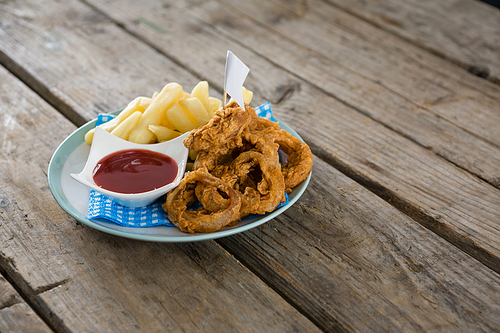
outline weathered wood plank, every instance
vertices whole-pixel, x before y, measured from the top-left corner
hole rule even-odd
[[[500,275],[488,269],[450,244],[417,224],[359,185],[317,159],[312,180],[304,198],[278,218],[249,232],[217,241],[232,252],[240,261],[260,274],[264,280],[315,320],[322,323],[324,331],[335,331],[337,327],[360,332],[426,332],[437,331],[448,332],[495,331],[500,329],[499,305],[497,301],[500,294]],[[338,318],[338,322],[326,320],[331,317]]]
[[[299,16],[294,15],[297,4],[293,2],[263,1],[253,4],[247,3],[238,7],[238,3],[228,0],[223,3],[233,3],[229,11],[237,11],[249,21],[257,21],[255,25],[243,25],[240,20],[223,14],[217,17],[214,10],[207,9],[212,15],[207,22],[229,31],[222,23],[233,20],[234,36],[257,50],[256,40],[264,42],[261,53],[287,69],[301,76],[349,104],[358,87],[370,86],[365,91],[386,91],[385,99],[392,100],[393,108],[398,105],[402,114],[414,109],[428,109],[433,116],[438,116],[495,144],[500,146],[500,119],[497,111],[499,100],[500,88],[495,91],[496,97],[488,97],[480,90],[467,87],[469,79],[475,82],[481,80],[469,74],[467,79],[457,81],[452,78],[452,73],[461,70],[455,66],[454,71],[434,68],[436,59],[432,55],[422,56],[411,56],[416,47],[400,41],[396,48],[397,39],[321,1],[310,1],[308,10]],[[304,46],[308,52],[302,50],[300,59],[295,59],[295,63],[301,60],[307,68],[291,68],[288,57],[299,58],[295,55],[283,55],[277,52],[271,44],[271,39],[275,46],[279,36],[282,40],[284,36],[289,36],[286,41],[277,44],[288,47],[294,43]],[[330,87],[325,77],[340,76],[344,84],[352,78],[357,84],[350,84],[349,88],[354,91],[348,96],[338,84]],[[262,26],[257,33],[246,33],[256,25]],[[484,125],[484,119],[490,119],[495,123],[489,126]],[[368,109],[371,101],[367,101],[362,109]],[[471,105],[475,111],[476,117],[471,116]],[[318,74],[318,68],[326,72],[322,76]],[[452,103],[453,108],[440,107]],[[273,38],[270,30],[277,36]]]
[[[216,28],[229,38],[237,38],[263,56],[379,122],[426,147],[441,156],[500,188],[500,115],[493,110],[500,108],[500,101],[495,101],[488,98],[472,98],[469,94],[477,94],[457,84],[445,82],[442,86],[446,88],[446,93],[440,97],[435,96],[436,101],[425,105],[418,104],[417,100],[427,97],[419,96],[419,90],[407,86],[409,97],[403,96],[378,80],[374,79],[382,69],[373,67],[372,79],[343,63],[345,59],[351,59],[351,54],[334,57],[328,52],[318,49],[311,51],[319,44],[315,37],[318,24],[325,30],[336,11],[323,4],[310,4],[328,20],[320,21],[321,16],[312,10],[302,16],[299,23],[292,19],[289,23],[277,28],[274,34],[269,33],[277,24],[267,23],[272,20],[265,15],[276,16],[277,6],[268,8],[269,1],[245,8],[244,12],[253,14],[251,19],[242,12],[238,16],[238,4],[235,0],[232,7],[212,3],[192,11],[198,17]],[[344,39],[339,29],[332,29],[329,37],[323,36],[323,44],[329,45],[331,50],[338,50],[338,40]],[[414,70],[424,71],[414,63],[408,62],[408,66]],[[401,76],[413,76],[416,74],[405,71]],[[286,32],[291,36],[292,41],[280,34]],[[435,78],[444,79],[439,73],[434,73]],[[423,85],[423,82],[415,81],[413,85]],[[491,119],[494,125],[484,126],[491,123],[484,119]],[[465,127],[465,123],[477,125]],[[290,52],[281,52],[284,48]],[[450,98],[444,96],[453,94]]]
[[[4,69],[0,67],[0,196],[6,204],[0,208],[0,262],[3,270],[44,317],[58,331],[104,331],[109,332],[146,331],[317,331],[316,327],[213,241],[181,245],[169,244],[153,244],[114,237],[83,226],[67,215],[53,199],[47,185],[46,171],[50,156],[61,140],[75,129],[73,125]]]
[[[500,271],[500,229],[498,223],[500,219],[499,190],[444,160],[429,150],[413,143],[341,102],[285,71],[259,56],[255,50],[228,39],[210,26],[201,25],[199,19],[190,15],[185,8],[162,8],[156,3],[141,2],[140,6],[134,3],[119,3],[95,2],[94,5],[104,11],[123,26],[158,47],[181,63],[208,78],[222,77],[222,69],[218,70],[216,66],[206,66],[206,62],[223,63],[224,56],[219,50],[229,48],[241,57],[252,70],[247,86],[255,92],[256,103],[266,100],[281,102],[275,109],[277,116],[298,130],[317,154],[407,213],[424,225],[495,270]],[[185,45],[194,45],[203,51],[204,62],[198,62],[199,55]],[[158,27],[164,24],[170,33],[163,34],[151,29],[151,24]],[[146,17],[150,25],[137,24],[137,17]],[[442,82],[458,85],[454,78]]]
[[[348,12],[390,32],[416,45],[436,54],[457,64],[477,75],[487,78],[500,85],[500,9],[475,0],[417,1],[394,1],[388,0],[372,2],[368,1],[327,0],[331,3]]]
[[[302,202],[281,218],[251,233],[251,238],[245,233],[240,250],[234,250],[238,238],[226,238],[223,244],[240,255],[250,266],[268,274],[285,297],[292,299],[325,329],[366,331],[411,330],[479,329],[490,330],[498,329],[496,303],[490,299],[498,295],[498,275],[414,223],[368,192],[319,161],[314,172],[325,178],[315,178]],[[22,196],[16,197],[12,219],[18,239],[9,244],[8,256],[22,259],[31,254],[19,250],[28,243],[45,244],[52,238],[58,246],[43,262],[52,266],[50,272],[18,260],[15,267],[23,267],[21,276],[28,277],[41,287],[57,285],[43,294],[43,301],[49,304],[58,304],[54,308],[80,325],[109,315],[108,307],[115,311],[120,303],[128,315],[144,306],[154,314],[145,314],[144,322],[162,313],[158,304],[158,285],[167,288],[170,282],[176,284],[167,292],[163,291],[160,302],[164,307],[172,299],[180,303],[197,304],[200,285],[190,286],[186,280],[193,272],[189,268],[203,266],[193,274],[203,283],[224,279],[227,284],[214,286],[218,293],[231,287],[231,275],[238,271],[225,268],[224,255],[207,251],[207,244],[172,246],[142,243],[117,239],[69,222],[65,214],[46,197],[50,194],[25,187]],[[137,330],[137,318],[120,317],[122,330]],[[300,95],[293,102],[302,107],[312,100]],[[279,97],[283,91],[271,89],[260,93],[260,100],[266,92]],[[323,95],[304,85],[305,92],[316,98]],[[83,314],[78,311],[90,300],[97,301],[98,305],[92,304]],[[292,120],[295,125],[304,119],[290,114],[286,120]],[[191,319],[187,308],[176,320]],[[179,293],[189,287],[191,292],[187,299],[180,297]],[[90,279],[102,283],[97,291],[93,291]],[[38,259],[44,249],[40,246],[32,251]],[[329,195],[332,184],[345,186]],[[153,323],[148,323],[144,330],[159,328]],[[115,320],[103,328],[115,330]],[[265,67],[271,74],[280,73],[271,67]],[[19,143],[14,147],[20,153],[24,147]],[[191,330],[196,323],[190,322],[193,326],[186,324],[182,327]],[[322,96],[319,102],[334,101]],[[41,136],[34,125],[31,132]],[[43,176],[36,174],[32,178],[42,180]],[[261,305],[267,311],[268,299]],[[15,179],[15,172],[10,173],[8,179]],[[289,78],[280,74],[277,81]],[[33,151],[35,158],[44,154]],[[207,303],[219,304],[212,298]],[[416,243],[414,252],[408,247]],[[239,301],[249,302],[243,295]],[[163,323],[173,319],[162,317]],[[285,111],[277,109],[281,117]],[[143,289],[136,289],[138,281]],[[299,128],[310,137],[311,133]],[[473,314],[468,317],[462,310]],[[25,217],[22,211],[31,212]],[[165,267],[170,264],[173,272]],[[204,326],[203,331],[213,328]],[[125,272],[126,279],[119,275]]]
[[[343,28],[346,32],[339,37],[329,38],[320,43],[316,41],[312,27],[317,26],[318,18],[323,18],[322,28],[336,15],[341,17],[336,21],[346,21],[345,15],[321,3],[312,3],[315,13],[299,26],[295,20],[278,30],[284,33],[293,32],[292,36],[297,36],[296,41],[312,41],[305,50],[297,48],[295,44],[282,42],[283,36],[273,36],[261,27],[249,24],[244,25],[241,17],[234,18],[224,13],[224,7],[203,7],[198,12],[209,12],[211,16],[207,23],[219,26],[247,44],[254,45],[256,51],[260,53],[311,82],[317,83],[321,88],[364,113],[430,149],[434,152],[499,187],[499,151],[500,129],[493,124],[500,124],[496,110],[500,104],[478,96],[476,91],[466,90],[458,84],[445,82],[442,89],[429,89],[424,83],[433,80],[442,80],[442,74],[429,67],[427,76],[420,80],[413,79],[419,75],[421,68],[413,62],[406,65],[414,71],[401,78],[393,73],[384,74],[394,67],[393,62],[389,62],[384,66],[372,67],[376,69],[369,74],[372,79],[367,79],[367,73],[353,73],[348,64],[338,65],[337,62],[354,58],[351,51],[340,59],[327,58],[338,45],[329,45],[329,49],[324,49],[325,59],[318,59],[309,50],[317,45],[328,44],[330,39],[335,40],[348,38],[353,39],[352,33],[348,37],[349,29],[357,23],[351,17],[350,24]],[[276,17],[293,18],[294,8],[293,2],[287,12],[276,3],[266,1],[255,7],[252,2],[244,4],[246,12],[265,21],[277,21]],[[366,53],[376,53],[387,52],[387,47],[373,51],[374,46],[365,42],[361,49],[368,49]],[[129,20],[138,20],[141,16],[139,7],[130,13]],[[155,23],[156,17],[151,19],[153,24],[145,25],[145,31],[152,26],[159,27],[161,23]],[[379,79],[383,73],[384,80],[395,81],[382,85]],[[292,52],[281,53],[283,47],[294,48]],[[303,66],[295,66],[305,58],[309,60]],[[158,22],[164,14],[159,10],[154,9],[158,13]],[[494,143],[486,142],[476,136],[483,136]],[[401,87],[398,91],[391,91],[391,87]],[[361,58],[358,62],[366,62],[366,58]],[[397,57],[395,51],[391,50],[392,56]],[[231,11],[237,11],[239,6],[235,6]],[[450,96],[450,90],[456,91]],[[494,125],[485,127],[485,123]],[[398,56],[403,60],[408,57]]]
[[[303,45],[307,45],[344,65],[348,69],[352,70],[382,84],[406,97],[412,97],[418,105],[422,105],[434,101],[447,90],[454,80],[458,80],[461,86],[477,91],[499,101],[499,86],[476,76],[445,60],[400,39],[346,13],[324,2],[316,1],[308,1],[306,7],[301,0],[284,1],[274,0],[269,2],[245,3],[231,6],[231,11],[236,11],[281,31],[280,38],[291,39]],[[216,0],[229,5],[236,2]],[[308,58],[302,60],[302,65],[307,65]],[[234,22],[236,30],[239,22]],[[408,62],[416,64],[409,67]],[[278,29],[285,26],[290,29]],[[333,42],[335,47],[330,47]]]
[[[24,301],[20,295],[16,291],[1,275],[0,278],[0,332],[49,332],[53,332],[36,314]]]
[[[498,242],[494,222],[498,216],[496,206],[490,207],[497,199],[498,193],[484,184],[449,166],[438,158],[398,137],[335,101],[322,95],[317,91],[304,86],[301,94],[286,102],[282,108],[287,112],[277,111],[281,118],[298,126],[312,143],[318,134],[326,136],[326,141],[316,145],[316,150],[327,158],[332,158],[332,146],[335,148],[332,162],[389,199],[398,200],[399,205],[414,216],[423,216],[421,222],[493,267],[498,267],[496,250]],[[118,9],[109,7],[115,15],[123,15],[123,25],[147,36],[154,36],[159,48],[166,44],[164,52],[172,57],[175,61],[183,63],[195,72],[204,73],[203,77],[221,77],[222,70],[196,61],[199,56],[196,52],[187,49],[184,45],[194,45],[203,52],[205,59],[212,59],[212,63],[224,63],[220,50],[225,44],[241,51],[252,64],[255,82],[256,100],[280,100],[289,87],[300,86],[301,82],[277,69],[234,44],[224,39],[217,44],[217,34],[189,17],[183,17],[171,7],[166,13],[160,9],[150,10],[149,13],[157,13],[164,23],[168,16],[170,34],[165,33],[154,24],[138,25],[137,16],[141,11],[130,3],[127,7],[133,13],[128,19],[127,9]],[[308,116],[294,111],[310,109],[310,105],[326,105],[333,109],[318,110],[317,119],[326,119],[333,116],[342,121],[332,124],[318,124]],[[457,198],[452,198],[451,209],[448,197],[462,187],[463,179],[470,190],[460,192]],[[470,196],[486,199],[463,207],[461,201],[470,202]],[[371,139],[355,144],[361,140],[356,133],[362,133]],[[442,189],[435,192],[433,184],[441,184]],[[381,147],[391,148],[382,155]],[[319,128],[319,132],[312,130],[315,126]],[[449,208],[454,214],[447,214]],[[429,182],[427,171],[431,174]],[[266,80],[259,80],[260,76]],[[369,127],[364,129],[366,123]]]
[[[2,3],[0,16],[2,23],[0,30],[2,34],[0,51],[0,62],[8,68],[70,119],[78,125],[95,117],[98,113],[114,111],[123,107],[134,98],[141,95],[149,95],[160,89],[169,81],[180,82],[190,89],[199,81],[196,77],[141,42],[125,33],[103,15],[81,4],[73,8],[58,7],[56,13],[53,7],[45,1],[38,2],[21,1],[14,3]],[[111,46],[108,41],[115,37]],[[164,72],[158,73],[158,68],[162,68]],[[85,40],[85,47],[80,46]]]
[[[15,290],[3,277],[4,276],[0,276],[0,309],[1,309],[5,308],[14,304],[23,302],[22,298],[19,295]]]
[[[303,200],[283,216],[255,231],[226,239],[221,242],[240,256],[250,266],[267,276],[274,287],[326,330],[343,331],[421,331],[453,329],[457,331],[478,330],[492,331],[499,327],[495,300],[500,294],[500,276],[413,222],[384,202],[318,159],[314,172],[315,177]],[[48,154],[43,160],[43,151],[50,151],[48,146],[34,143],[44,141],[44,131],[66,131],[74,128],[43,103],[35,108],[27,104],[30,94],[10,91],[22,88],[7,74],[2,89],[9,96],[24,96],[24,105],[18,105],[18,111],[11,111],[9,120],[1,119],[9,134],[2,142],[2,147],[9,146],[12,164],[0,170],[12,170],[14,164],[19,174],[28,169],[34,174],[24,181],[9,171],[2,173],[2,197],[10,197],[11,203],[1,212],[6,221],[2,228],[2,253],[15,261],[15,269],[37,290],[48,289],[39,296],[58,315],[71,330],[91,329],[111,331],[194,330],[222,330],[203,319],[210,317],[233,330],[269,331],[280,323],[267,323],[263,317],[278,300],[259,294],[259,286],[251,283],[254,278],[211,242],[177,245],[144,243],[112,237],[74,223],[54,203],[46,189],[38,189],[45,177],[39,165],[47,162]],[[235,309],[244,305],[220,299],[225,292],[234,296],[238,302],[254,305],[259,318],[249,318],[249,312],[234,314]],[[21,165],[26,146],[33,147],[28,167]],[[287,327],[283,325],[275,330],[312,330],[312,327]],[[30,133],[20,140],[17,134],[23,124]],[[219,318],[217,308],[223,301],[226,307]],[[29,117],[24,110],[29,110],[35,121],[28,122]],[[255,321],[245,328],[240,321]],[[38,128],[38,123],[46,123],[49,128]],[[203,291],[210,286],[214,294]],[[234,317],[238,324],[226,322]],[[256,298],[260,300],[260,305],[251,301]],[[300,315],[287,314],[286,319]]]
[[[8,307],[0,309],[0,331],[5,333],[12,332],[48,333],[53,332],[33,311],[26,303],[18,303]]]

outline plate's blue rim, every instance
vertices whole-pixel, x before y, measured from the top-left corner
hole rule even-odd
[[[68,136],[59,146],[55,151],[49,163],[48,172],[48,183],[52,194],[58,204],[69,214],[75,219],[88,226],[106,233],[122,237],[152,242],[179,243],[201,241],[215,239],[232,235],[252,229],[276,217],[292,206],[301,196],[307,187],[312,175],[312,171],[309,175],[303,182],[293,189],[289,204],[278,209],[266,215],[255,221],[242,226],[231,229],[205,234],[195,234],[187,236],[159,236],[131,233],[113,229],[107,227],[90,220],[78,212],[67,200],[62,189],[61,180],[61,173],[57,171],[57,168],[63,166],[71,153],[84,142],[84,137],[88,130],[95,127],[96,118],[80,127]],[[304,140],[292,129],[284,123],[276,119],[279,123],[280,127],[288,131],[288,132],[302,141]],[[118,110],[110,114],[117,114],[122,110]]]

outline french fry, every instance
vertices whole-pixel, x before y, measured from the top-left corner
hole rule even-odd
[[[189,131],[197,127],[195,123],[186,113],[182,107],[179,103],[175,103],[168,108],[166,112],[167,117],[169,122],[178,130],[182,133]]]
[[[163,112],[182,98],[183,94],[182,87],[176,83],[168,83],[151,103],[142,115],[137,125],[134,127],[129,136],[129,141],[137,143],[146,144],[154,142],[155,137],[154,133],[149,130],[149,125],[159,125],[161,121]]]
[[[142,115],[142,112],[138,111],[136,111],[119,124],[111,133],[112,134],[122,139],[127,140],[130,133],[139,121]]]
[[[204,126],[206,124],[210,121],[210,118],[198,118],[198,127]]]
[[[99,127],[104,129],[109,132],[111,132],[122,122],[128,117],[136,111],[141,111],[142,113],[145,109],[144,106],[148,106],[151,102],[151,99],[146,97],[137,97],[127,105],[127,107],[123,110],[122,110],[118,116],[106,123],[99,125]],[[92,144],[95,128],[87,132],[85,136],[85,140],[88,145]]]
[[[245,104],[250,104],[251,101],[253,97],[253,92],[249,90],[242,86],[243,99]],[[234,100],[235,99],[231,98],[228,104],[229,104],[234,101]]]
[[[153,99],[153,98],[142,97],[138,106],[137,111],[143,112],[148,108],[151,103]]]
[[[207,81],[200,81],[193,89],[191,92],[191,97],[195,97],[199,99],[204,108],[207,112],[207,114],[210,108],[209,95],[208,86],[209,88],[209,86]]]
[[[242,90],[243,94],[244,103],[249,105],[251,101],[253,98],[253,92],[249,90],[242,86]]]
[[[131,101],[123,111],[115,119],[98,126],[117,136],[135,143],[153,143],[157,141],[166,141],[179,135],[186,132],[206,124],[221,106],[222,102],[219,98],[209,96],[208,81],[201,81],[192,89],[191,93],[185,92],[179,84],[173,82],[166,84],[160,92],[154,92],[151,98],[145,97],[138,97]],[[242,86],[244,103],[249,104],[253,97],[253,93]],[[85,134],[85,142],[91,146],[95,129],[92,129]],[[233,101],[232,97],[229,102]]]
[[[154,133],[156,135],[158,142],[162,142],[170,140],[180,135],[181,135],[181,133],[164,126],[153,125],[149,125],[148,127],[150,131]]]
[[[194,161],[196,158],[198,154],[197,151],[193,150],[195,149],[190,149],[189,152],[189,158]]]
[[[222,102],[221,100],[215,97],[209,97],[209,108],[208,113],[211,118],[217,110],[221,108]]]
[[[86,143],[89,145],[91,145],[93,141],[94,131],[95,133],[95,128],[93,128],[86,133],[84,138]]]
[[[199,99],[195,97],[190,97],[192,98],[186,98],[179,101],[179,103],[191,119],[195,122],[197,127],[201,126],[198,120],[199,119],[208,119],[208,114],[206,110]]]
[[[128,117],[135,112],[139,111],[143,112],[147,106],[149,106],[151,102],[151,99],[146,97],[138,97],[128,104],[126,108],[119,113],[115,118],[108,122],[99,126],[104,129],[110,132],[115,128]]]
[[[172,125],[168,119],[168,118],[166,114],[166,109],[165,112],[162,113],[161,122],[160,120],[159,126],[162,126],[167,127],[171,129],[173,129],[176,127]]]

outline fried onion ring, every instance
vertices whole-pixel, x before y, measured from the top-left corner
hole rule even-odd
[[[213,212],[219,211],[225,209],[229,206],[230,202],[229,198],[227,198],[221,194],[218,188],[201,183],[198,183],[195,189],[195,194],[197,198],[206,210]]]
[[[262,131],[273,138],[275,143],[277,143],[284,153],[288,155],[287,161],[283,164],[281,168],[285,181],[286,190],[289,194],[292,189],[306,179],[312,170],[313,160],[313,155],[308,145],[298,139],[283,129],[277,130],[269,128]]]
[[[259,116],[256,114],[255,109],[251,108],[250,112],[252,112],[253,119],[250,125],[249,124],[249,129],[253,131],[261,131],[267,128],[271,128],[274,129],[279,130],[279,124],[267,118]]]
[[[214,232],[238,220],[241,203],[240,195],[230,186],[222,180],[211,175],[204,168],[193,172],[188,172],[185,177],[176,188],[168,193],[166,202],[162,207],[168,214],[170,221],[182,231],[192,233],[198,232],[207,233]],[[201,183],[209,187],[213,187],[225,193],[229,199],[229,203],[225,209],[213,212],[204,208],[205,207],[192,211],[187,209],[187,205],[196,200],[195,189],[197,183]]]
[[[216,169],[226,158],[228,163],[242,152],[253,150],[267,155],[273,159],[279,160],[278,145],[274,143],[272,139],[263,132],[246,130],[241,135],[240,145],[230,148],[220,149],[216,151],[209,152],[205,151],[199,152],[193,166],[193,170],[205,168],[209,171]]]
[[[241,109],[236,102],[233,102],[224,109],[219,109],[207,124],[197,129],[191,131],[189,135],[185,138],[183,142],[185,146],[199,152],[211,152],[223,149],[227,146],[227,150],[241,145],[241,134],[249,125],[253,121],[252,112],[249,111],[250,107],[246,104],[246,110]]]
[[[251,214],[263,214],[273,211],[284,199],[284,195],[285,185],[279,162],[257,151],[245,151],[240,154],[226,169],[219,177],[242,194],[242,202],[240,212],[240,216],[245,216]],[[251,174],[258,166],[260,170],[260,176],[255,179],[251,179]]]
[[[184,145],[197,153],[193,166],[194,171],[186,173],[185,177],[175,189],[168,193],[166,202],[162,207],[168,214],[171,221],[182,231],[191,233],[200,232],[214,232],[225,226],[233,225],[246,216],[256,214],[260,215],[273,211],[285,198],[285,193],[290,192],[309,175],[312,169],[313,157],[309,146],[279,127],[278,123],[257,115],[254,109],[247,105],[243,111],[234,101],[224,109],[218,110],[209,122],[204,126],[191,132],[184,140]],[[195,210],[188,209],[188,205],[198,201],[203,207]],[[284,164],[280,163],[279,148],[287,157]]]

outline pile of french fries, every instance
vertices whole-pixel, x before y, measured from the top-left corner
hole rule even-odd
[[[170,140],[182,134],[206,124],[221,106],[221,99],[209,96],[209,86],[207,81],[201,81],[192,89],[191,93],[184,92],[182,86],[174,82],[166,84],[159,93],[155,92],[152,97],[138,97],[131,101],[119,115],[110,121],[99,126],[114,135],[128,141],[143,144],[148,144]],[[244,102],[249,105],[254,93],[243,87]],[[95,129],[91,129],[85,136],[86,143],[91,145]]]

